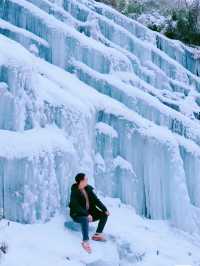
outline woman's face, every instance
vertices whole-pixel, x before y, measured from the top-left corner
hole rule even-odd
[[[83,188],[87,186],[88,184],[88,178],[86,175],[83,180],[80,182],[80,186]]]

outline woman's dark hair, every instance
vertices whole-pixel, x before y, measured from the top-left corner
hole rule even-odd
[[[80,181],[84,180],[85,174],[83,173],[78,173],[75,178],[76,183],[79,184],[80,182]]]

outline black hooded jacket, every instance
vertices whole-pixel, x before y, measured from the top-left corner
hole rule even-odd
[[[91,212],[95,211],[96,207],[97,207],[103,211],[104,212],[108,211],[107,210],[107,209],[94,192],[93,189],[94,189],[91,185],[87,185],[85,188],[86,191],[88,195],[89,201],[89,210],[86,209],[86,200],[84,194],[81,192],[76,183],[74,183],[71,187],[71,192],[69,205],[68,205],[70,208],[70,215],[73,219],[76,216],[88,216]]]

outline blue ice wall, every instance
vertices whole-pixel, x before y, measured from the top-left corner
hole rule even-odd
[[[200,156],[200,97],[199,60],[195,59],[190,49],[180,42],[172,40],[150,30],[137,22],[126,17],[106,5],[90,0],[66,0],[62,1],[36,0],[0,0],[0,46],[2,43],[0,62],[0,145],[6,134],[14,133],[17,140],[16,155],[12,149],[0,152],[0,205],[6,218],[22,222],[46,221],[52,217],[56,211],[66,211],[66,203],[69,198],[70,188],[74,175],[80,171],[85,171],[90,177],[90,181],[105,195],[120,198],[122,202],[134,206],[138,214],[153,219],[169,219],[178,227],[191,232],[199,229],[198,219],[192,219],[199,214],[200,193],[197,188],[200,180],[198,163]],[[34,145],[28,151],[24,151],[27,134],[32,136]],[[39,140],[46,129],[51,137],[43,143]],[[7,43],[13,49],[8,52],[5,48]],[[57,145],[57,128],[60,142]],[[19,54],[13,53],[14,46]],[[69,142],[72,148],[68,147]]]

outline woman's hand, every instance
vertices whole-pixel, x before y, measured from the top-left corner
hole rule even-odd
[[[110,213],[109,211],[108,211],[105,212],[109,217]]]
[[[92,222],[93,220],[92,214],[91,216],[89,213],[88,218],[89,222]]]

